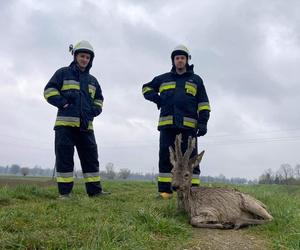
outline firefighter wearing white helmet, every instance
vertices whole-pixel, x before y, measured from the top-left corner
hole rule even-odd
[[[96,78],[89,73],[94,57],[94,50],[89,42],[83,40],[74,46],[70,44],[69,49],[75,58],[69,66],[58,69],[46,85],[44,91],[44,96],[47,101],[58,109],[55,125],[55,148],[56,162],[55,166],[57,175],[57,181],[60,198],[65,199],[70,197],[74,182],[74,163],[73,159],[74,155],[74,147],[76,147],[80,160],[87,193],[90,196],[97,196],[108,193],[103,192],[100,181],[98,155],[97,146],[93,129],[93,122],[94,118],[101,114],[104,99],[101,88]]]
[[[171,54],[171,59],[173,64],[174,60],[174,57],[177,55],[185,55],[187,57],[188,61],[188,63],[191,59],[191,55],[187,47],[183,45],[179,45],[177,46],[173,49],[173,50]]]
[[[79,42],[73,47],[72,43],[69,47],[69,51],[74,55],[74,61],[78,63],[76,60],[78,59],[76,58],[79,53],[86,53],[90,55],[90,58],[89,63],[86,68],[89,69],[92,67],[92,63],[95,55],[94,52],[94,50],[92,46],[88,41],[83,40]]]
[[[191,58],[191,54],[187,47],[183,45],[179,45],[173,49],[171,53],[172,65],[171,71],[157,76],[151,81],[143,85],[142,91],[145,99],[154,102],[160,110],[160,115],[158,125],[158,129],[160,132],[158,190],[159,194],[159,198],[167,199],[172,197],[172,186],[171,188],[172,177],[171,170],[173,166],[170,162],[169,151],[169,147],[173,146],[177,134],[182,134],[182,147],[187,148],[188,139],[191,135],[193,137],[204,136],[207,131],[207,124],[210,114],[210,109],[209,100],[202,80],[200,76],[194,73],[194,66],[188,64]],[[199,165],[194,168],[192,181],[192,185],[199,185],[199,181],[200,170]],[[191,156],[192,157],[197,154],[197,145]]]
[[[89,53],[94,56],[94,50],[90,43],[88,41],[82,40],[73,47],[72,43],[69,48],[70,48],[71,53],[74,54],[81,52],[85,52]]]

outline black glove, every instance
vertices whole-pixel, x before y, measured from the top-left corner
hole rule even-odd
[[[81,115],[80,124],[81,129],[85,130],[89,130],[88,129],[89,122],[88,117],[86,113],[82,113]]]
[[[207,132],[207,125],[205,124],[198,124],[197,135],[197,137],[202,136],[204,136]]]
[[[87,130],[89,126],[89,120],[88,120],[86,115],[82,114],[80,118],[80,128],[84,130]]]
[[[84,130],[88,130],[89,122],[92,122],[94,118],[94,113],[92,109],[88,111],[86,111],[81,113],[81,128]]]
[[[93,106],[91,112],[89,113],[91,117],[92,118],[93,118],[101,114],[102,113],[102,109],[96,108],[98,107]]]

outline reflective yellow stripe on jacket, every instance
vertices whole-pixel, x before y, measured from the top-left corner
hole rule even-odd
[[[61,89],[62,91],[67,90],[72,90],[70,89],[76,90],[80,90],[80,83],[78,81],[72,80],[64,80],[63,83],[63,85]]]
[[[210,106],[208,102],[200,102],[202,103],[198,103],[198,112],[204,110],[206,110],[211,111]]]
[[[166,82],[161,84],[159,90],[160,94],[161,93],[164,91],[171,89],[175,89],[176,87],[176,82],[174,81],[170,82]]]
[[[50,97],[55,96],[59,96],[60,94],[60,92],[55,88],[47,88],[46,90],[45,88],[44,95],[44,96],[46,100]]]
[[[196,128],[197,126],[197,120],[192,118],[184,117],[183,124],[184,126],[192,128]]]
[[[94,104],[102,108],[103,106],[103,101],[99,99],[95,99],[94,102]]]
[[[149,87],[144,87],[142,90],[142,94],[145,94],[149,92],[153,91],[153,88]]]
[[[76,127],[80,127],[80,118],[78,117],[69,117],[61,116],[57,116],[55,124],[55,126],[67,126]]]
[[[159,118],[159,122],[158,126],[171,125],[173,124],[173,116],[164,116],[166,117],[161,117]]]

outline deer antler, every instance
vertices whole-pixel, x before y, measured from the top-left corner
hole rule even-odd
[[[184,159],[184,161],[189,161],[191,155],[195,147],[195,143],[196,139],[191,137],[192,136],[189,136],[188,141],[188,146],[186,152],[185,152],[183,157]]]
[[[182,153],[181,148],[182,138],[182,134],[180,134],[176,136],[175,143],[175,154],[177,159],[176,160],[178,161],[182,160]]]
[[[175,152],[173,148],[171,147],[173,146],[169,146],[170,160],[170,161],[174,168],[175,165],[176,159],[176,157]]]

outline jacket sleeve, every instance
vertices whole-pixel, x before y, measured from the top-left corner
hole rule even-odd
[[[160,83],[157,78],[156,76],[151,82],[144,84],[142,88],[142,92],[144,96],[144,98],[157,104],[158,109],[159,109],[161,105],[160,102],[159,90]]]
[[[55,72],[55,73],[51,78],[47,84],[44,89],[44,96],[48,103],[58,108],[62,108],[64,105],[68,103],[67,99],[61,95],[60,90],[62,86],[62,72],[63,71],[59,70]]]
[[[210,107],[209,101],[202,79],[201,80],[199,86],[199,90],[197,91],[198,107],[197,111],[198,113],[198,126],[199,124],[203,125],[207,125],[208,120],[209,120],[211,108]]]
[[[93,113],[94,117],[95,117],[101,114],[102,112],[104,98],[103,97],[101,88],[98,82],[96,82],[96,88],[95,97],[93,103],[92,110],[93,108]]]

